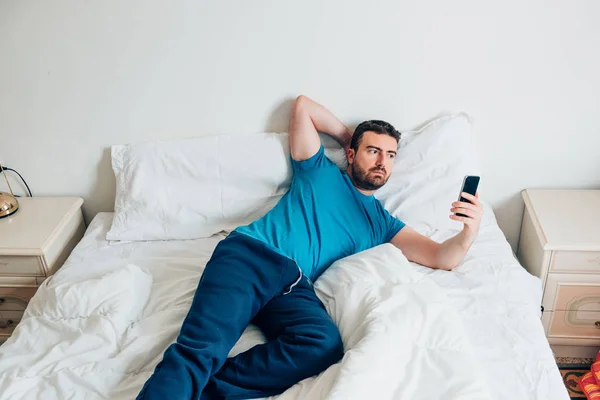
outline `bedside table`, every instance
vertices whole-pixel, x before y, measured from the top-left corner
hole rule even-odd
[[[522,192],[525,208],[517,254],[517,258],[530,273],[541,278],[543,287],[542,312],[542,322],[550,344],[556,356],[583,357],[596,357],[600,348],[600,190],[528,190]]]
[[[0,344],[8,338],[18,323],[29,301],[41,283],[60,268],[75,246],[83,236],[85,226],[81,210],[83,199],[76,197],[24,197],[18,199],[20,208],[16,213],[0,220]]]

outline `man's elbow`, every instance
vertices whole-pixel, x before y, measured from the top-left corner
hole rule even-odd
[[[421,260],[420,262],[415,260],[409,260],[415,262],[416,262],[424,266],[434,269],[450,271],[457,267],[457,264],[449,263],[444,260],[445,261],[442,261],[436,258],[437,259],[427,260]]]
[[[459,264],[447,263],[438,263],[437,265],[437,269],[445,270],[446,271],[450,271],[457,267],[458,265]]]
[[[311,101],[307,96],[303,95],[300,95],[296,97],[294,104],[294,110],[297,112],[302,110],[306,108],[307,104]]]
[[[457,267],[460,263],[443,253],[441,244],[437,249],[434,264],[434,268],[443,270],[450,271]]]

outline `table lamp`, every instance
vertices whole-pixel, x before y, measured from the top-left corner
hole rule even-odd
[[[10,193],[0,192],[0,218],[3,218],[13,214],[18,210],[19,204],[16,198],[13,193],[9,182],[4,169],[0,162],[0,170],[4,177],[8,186]]]

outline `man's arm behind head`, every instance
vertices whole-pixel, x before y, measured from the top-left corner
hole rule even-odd
[[[297,161],[303,161],[313,156],[320,149],[321,143],[317,132],[322,132],[331,136],[346,149],[350,142],[352,135],[351,131],[328,110],[324,107],[306,96],[301,95],[296,98],[291,115],[289,128],[290,148],[293,159]]]

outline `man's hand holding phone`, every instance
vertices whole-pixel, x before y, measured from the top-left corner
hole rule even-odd
[[[474,241],[478,234],[483,214],[483,206],[479,200],[477,189],[480,178],[477,176],[465,176],[459,197],[459,201],[453,202],[452,205],[450,218],[457,221],[464,223],[463,233],[464,239],[468,242],[465,244],[469,245]]]
[[[478,199],[478,192],[475,196],[462,191],[461,196],[470,201],[470,203],[459,201],[453,202],[452,205],[450,218],[457,221],[464,223],[463,231],[470,243],[474,241],[478,234],[483,214],[483,206]],[[454,215],[454,213],[462,214],[463,216]]]

